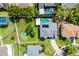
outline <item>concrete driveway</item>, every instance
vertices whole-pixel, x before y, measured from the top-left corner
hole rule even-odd
[[[61,54],[62,56],[62,50],[60,49],[59,48],[56,43],[55,39],[51,39],[50,42],[51,40],[51,44],[53,48],[56,52],[56,55],[60,56]]]

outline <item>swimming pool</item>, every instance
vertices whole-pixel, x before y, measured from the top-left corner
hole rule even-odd
[[[55,12],[54,8],[45,8],[45,14],[51,14],[55,13]]]
[[[48,18],[41,18],[40,21],[42,23],[48,23],[49,22]]]
[[[0,24],[6,24],[7,20],[4,18],[0,18]]]

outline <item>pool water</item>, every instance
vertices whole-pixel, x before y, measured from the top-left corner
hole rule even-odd
[[[42,23],[48,23],[49,22],[48,18],[41,18],[40,21]]]
[[[0,18],[0,23],[3,24],[1,23],[6,23],[6,20],[4,18]]]
[[[46,14],[53,14],[55,12],[54,8],[46,8],[45,11]]]

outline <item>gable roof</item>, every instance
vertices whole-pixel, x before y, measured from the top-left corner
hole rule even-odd
[[[68,38],[72,37],[76,37],[79,38],[79,26],[78,26],[71,24],[63,24],[61,31],[62,33],[63,38],[64,37],[68,37]]]
[[[42,47],[38,45],[34,46],[30,45],[31,46],[27,46],[27,56],[39,56],[41,54],[39,53],[42,49]]]

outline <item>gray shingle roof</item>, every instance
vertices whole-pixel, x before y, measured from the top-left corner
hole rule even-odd
[[[39,53],[42,49],[42,47],[38,45],[34,46],[27,46],[27,56],[39,56],[41,54]]]
[[[49,37],[52,39],[57,37],[57,24],[52,21],[52,17],[51,19],[49,18],[48,17],[49,21],[48,23],[41,23],[40,26],[40,37],[42,37],[46,39]],[[44,28],[43,25],[48,25],[49,27],[48,28]]]

